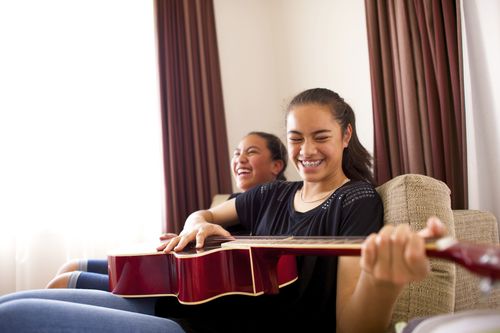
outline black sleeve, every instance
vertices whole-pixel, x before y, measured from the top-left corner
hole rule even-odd
[[[236,209],[238,217],[239,223],[246,229],[250,231],[254,230],[253,228],[258,218],[258,213],[260,210],[260,205],[262,194],[262,185],[260,186],[256,186],[249,190],[237,196],[235,200]]]
[[[253,235],[256,231],[260,223],[265,223],[264,220],[265,211],[280,194],[286,186],[287,182],[279,181],[275,181],[257,186],[241,194],[237,197],[235,202],[238,218],[240,222],[246,229],[251,231]]]
[[[251,233],[240,223],[233,225],[224,228],[232,234],[230,235],[248,235]],[[237,197],[243,193],[239,192],[234,192],[236,193],[232,193],[227,200],[233,199]]]
[[[241,194],[241,192],[237,192],[233,193],[229,196],[227,200],[229,200],[235,198]]]
[[[339,233],[341,235],[352,236],[367,236],[374,232],[378,232],[383,226],[383,205],[380,197],[374,188],[370,186],[364,186],[346,194],[342,203],[342,215]]]

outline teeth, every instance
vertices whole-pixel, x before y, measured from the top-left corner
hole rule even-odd
[[[321,162],[321,160],[317,161],[301,161],[302,164],[306,167],[315,167],[319,166],[319,165]]]
[[[240,168],[238,169],[237,170],[237,174],[239,175],[243,174],[247,174],[250,173],[250,169],[244,168]]]

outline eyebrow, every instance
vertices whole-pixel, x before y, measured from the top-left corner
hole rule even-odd
[[[242,149],[248,151],[250,149],[255,149],[259,150],[261,149],[257,146],[253,145],[254,146],[250,146],[244,149]],[[238,147],[237,147],[233,150],[238,151],[240,151],[243,150]]]
[[[329,133],[333,132],[331,130],[323,129],[322,130],[318,130],[311,133],[314,135],[328,133]],[[303,134],[302,132],[294,130],[291,130],[286,133],[288,134]]]

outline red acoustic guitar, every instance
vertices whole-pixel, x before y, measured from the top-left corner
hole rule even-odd
[[[177,253],[150,252],[154,246],[149,245],[147,250],[134,249],[127,253],[116,252],[108,255],[110,289],[114,294],[127,297],[174,296],[183,304],[197,304],[206,302],[218,297],[231,294],[256,295],[278,293],[280,287],[294,282],[297,278],[295,255],[319,255],[352,256],[360,255],[362,238],[310,237],[253,237],[239,237],[207,239],[204,249],[189,247]],[[459,242],[449,238],[443,238],[427,242],[426,247],[428,256],[443,258],[456,262],[471,271],[493,281],[500,280],[500,247]]]

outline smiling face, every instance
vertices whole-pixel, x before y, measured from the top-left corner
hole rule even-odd
[[[342,168],[342,162],[343,150],[348,145],[352,130],[349,124],[344,134],[340,125],[334,118],[328,106],[317,104],[303,104],[294,106],[288,113],[287,118],[287,133],[288,151],[291,161],[296,168],[302,179],[306,182],[323,182],[326,186],[337,183],[339,179],[345,178]]]
[[[277,176],[284,167],[283,161],[279,160],[272,160],[271,153],[267,146],[266,140],[260,136],[252,134],[245,137],[241,140],[238,146],[235,150],[231,161],[233,174],[237,185],[243,192],[257,185],[275,180]]]

